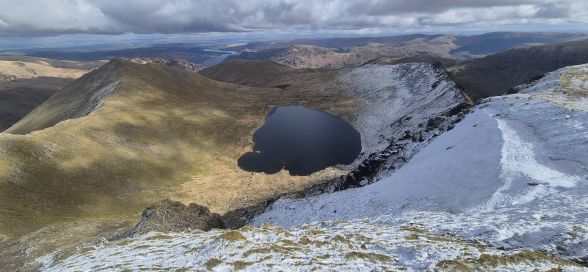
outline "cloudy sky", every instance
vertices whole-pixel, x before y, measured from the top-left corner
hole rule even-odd
[[[354,31],[358,32],[383,31],[397,32],[446,30],[468,28],[497,28],[510,25],[527,26],[531,29],[551,28],[561,26],[575,27],[588,25],[588,1],[584,0],[369,0],[95,0],[0,0],[0,36],[42,36],[68,34],[176,33],[266,31],[278,30],[287,31]]]

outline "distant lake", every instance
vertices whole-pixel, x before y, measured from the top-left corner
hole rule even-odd
[[[201,62],[200,64],[206,67],[211,67],[218,64],[222,63],[228,56],[233,55],[239,53],[235,51],[228,51],[212,49],[205,49],[202,51],[221,53],[221,55],[214,57],[211,58]]]
[[[291,175],[304,176],[340,164],[351,164],[357,157],[361,151],[361,140],[359,132],[344,120],[329,113],[301,106],[276,106],[267,116],[264,125],[253,134],[253,151],[243,154],[238,160],[238,164],[241,169],[252,172],[263,172],[269,174],[274,174],[285,168]]]

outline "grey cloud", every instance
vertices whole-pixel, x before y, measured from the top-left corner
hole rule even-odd
[[[539,10],[538,9],[537,15],[538,17],[547,18],[567,18],[572,16],[573,12],[571,9],[571,6],[566,3],[547,3],[538,6]]]
[[[288,0],[145,0],[38,0],[21,1],[0,0],[0,35],[8,36],[23,35],[51,35],[69,33],[101,33],[116,34],[129,32],[140,33],[226,32],[265,29],[341,29],[388,28],[417,28],[475,23],[492,25],[513,23],[534,24],[575,22],[588,23],[588,15],[585,11],[588,7],[585,0],[488,0],[482,1],[460,0]]]
[[[463,0],[439,0],[435,1],[425,0],[412,0],[408,1],[396,0],[374,0],[356,4],[357,10],[364,10],[365,14],[370,15],[384,15],[398,13],[405,13],[409,12],[418,13],[424,13],[441,12],[456,8],[477,8],[488,7],[511,6],[516,6],[526,4],[538,4],[542,2],[538,0],[485,0],[481,1]]]

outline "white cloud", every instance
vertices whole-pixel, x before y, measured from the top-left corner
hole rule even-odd
[[[515,23],[520,24],[551,24],[588,23],[588,5],[585,0],[496,0],[480,1],[458,0],[413,0],[409,1],[393,0],[239,0],[125,0],[32,0],[24,1],[0,0],[0,35],[48,35],[66,33],[167,33],[244,31],[258,29],[338,29],[355,30],[379,28],[412,29],[428,29],[450,25],[495,25]]]

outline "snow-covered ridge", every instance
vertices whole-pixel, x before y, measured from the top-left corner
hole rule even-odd
[[[391,139],[398,139],[404,136],[406,132],[413,133],[423,128],[431,117],[445,115],[454,109],[466,103],[466,99],[463,94],[449,78],[445,70],[426,63],[408,63],[396,65],[380,65],[372,64],[361,66],[339,76],[337,80],[341,88],[353,97],[358,97],[363,101],[362,110],[354,124],[362,136],[362,152],[368,154],[381,151],[389,145]]]
[[[567,271],[585,271],[586,268],[568,259],[587,259],[588,250],[588,111],[582,109],[586,96],[587,66],[573,66],[550,74],[534,84],[521,87],[521,93],[488,99],[478,106],[451,130],[437,137],[394,173],[383,173],[379,182],[364,187],[302,199],[280,199],[267,212],[253,219],[252,225],[236,231],[222,231],[162,234],[155,233],[142,237],[90,247],[87,251],[56,263],[48,256],[42,259],[46,270],[58,271],[71,269],[90,270],[109,266],[113,269],[210,269],[222,271],[242,268],[246,270],[304,270],[323,269],[346,270],[396,270],[404,268],[410,271],[471,269],[505,271],[525,271],[561,268]]]

